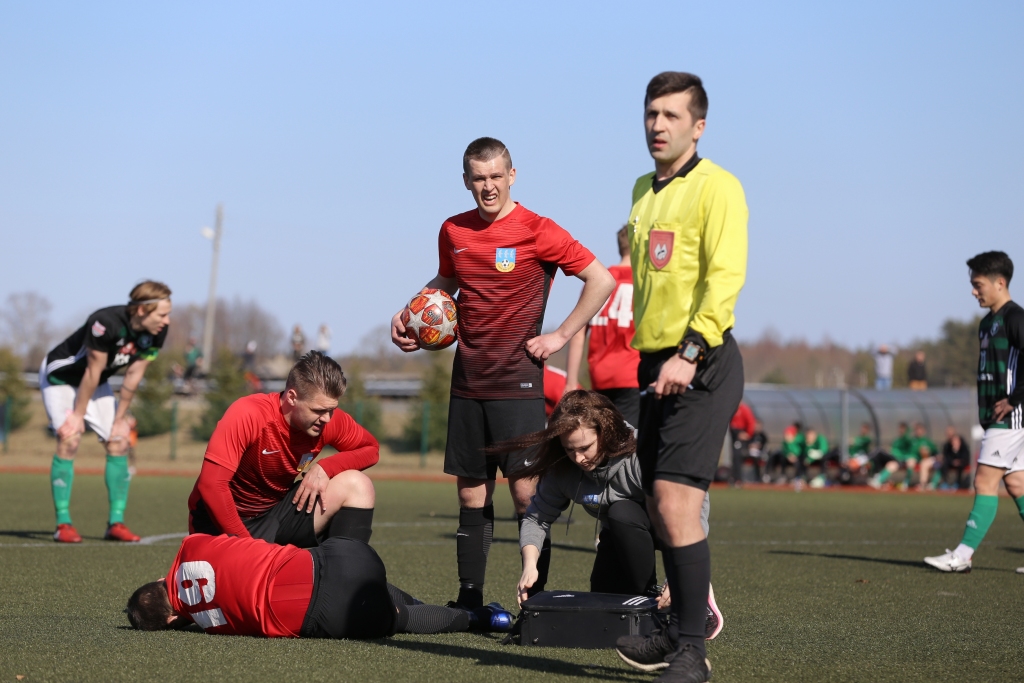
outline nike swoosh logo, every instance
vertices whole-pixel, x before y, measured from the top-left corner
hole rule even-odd
[[[523,464],[525,465],[523,466],[529,466],[533,464],[530,461],[524,460]]]
[[[460,253],[468,249],[468,246],[467,248],[457,249],[453,249],[453,252],[456,254]]]
[[[262,452],[263,455],[266,455],[280,452],[280,450],[270,451],[269,451],[265,449]]]
[[[456,534],[457,537],[461,536],[464,537],[468,537],[468,534],[459,532],[459,533]]]

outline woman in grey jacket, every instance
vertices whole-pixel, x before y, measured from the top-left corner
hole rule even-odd
[[[591,576],[591,592],[657,595],[654,528],[646,510],[636,449],[635,430],[625,420],[608,398],[594,392],[576,390],[565,395],[556,407],[545,430],[501,444],[495,451],[536,448],[525,469],[516,474],[521,477],[540,476],[537,490],[523,518],[520,533],[523,569],[517,592],[520,602],[540,590],[537,565],[542,545],[551,525],[570,504],[579,504],[601,524],[598,549]],[[709,499],[705,497],[701,519],[706,534],[708,530]]]

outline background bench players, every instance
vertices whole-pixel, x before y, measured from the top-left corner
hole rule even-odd
[[[105,539],[132,542],[140,540],[124,523],[130,480],[128,457],[130,427],[125,416],[150,361],[156,358],[165,340],[171,309],[171,290],[164,283],[145,281],[132,288],[128,304],[103,308],[91,314],[83,326],[49,352],[40,369],[40,389],[50,424],[57,434],[58,446],[51,467],[51,487],[56,514],[55,542],[80,543],[82,538],[72,524],[69,508],[74,474],[74,459],[86,424],[94,431],[106,448],[105,480],[110,508]],[[118,402],[114,396],[107,379],[127,367]]]
[[[492,494],[498,465],[507,477],[516,512],[521,517],[535,492],[536,480],[515,477],[524,457],[521,452],[504,455],[499,462],[486,459],[484,447],[545,428],[542,362],[561,348],[598,311],[615,285],[608,271],[562,227],[512,201],[509,193],[517,175],[505,144],[493,138],[478,138],[468,146],[463,157],[464,183],[476,202],[476,209],[448,218],[442,225],[438,239],[439,273],[425,286],[459,294],[459,341],[454,363],[444,471],[457,477],[460,512],[457,547],[460,588],[456,604],[470,609],[482,605],[487,556],[493,532]],[[557,268],[584,281],[583,293],[573,310],[555,332],[540,335],[547,295]],[[392,341],[405,352],[417,350],[417,343],[406,335],[398,313],[392,318]],[[542,586],[550,556],[550,541],[546,541],[540,564]]]
[[[587,334],[591,337],[587,357],[592,389],[610,399],[631,426],[638,425],[640,400],[637,375],[640,353],[630,345],[634,335],[633,310],[633,276],[629,249],[628,224],[616,232],[620,262],[608,268],[616,282],[614,290],[604,305],[584,329],[577,333],[569,343],[567,366],[566,392],[579,387],[579,371]]]

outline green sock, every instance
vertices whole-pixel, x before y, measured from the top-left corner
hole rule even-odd
[[[131,476],[128,470],[128,456],[115,456],[107,454],[106,458],[105,477],[110,509],[109,523],[112,524],[124,521],[124,512],[126,507]]]
[[[69,506],[72,490],[74,474],[74,460],[64,459],[54,455],[51,466],[51,487],[56,515],[57,524],[72,524],[69,512]]]
[[[1024,496],[1015,499],[1018,509],[1020,515],[1023,521],[1024,519]]]
[[[879,483],[883,484],[888,481],[891,476],[892,472],[887,469],[883,469],[879,474]]]
[[[939,471],[935,471],[932,475],[930,484],[933,488],[937,488],[941,482],[942,478],[942,473]]]
[[[961,543],[975,549],[979,546],[989,529],[995,518],[998,507],[998,497],[993,495],[976,495],[973,507],[968,519]]]

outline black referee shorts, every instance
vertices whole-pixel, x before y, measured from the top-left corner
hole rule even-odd
[[[481,480],[495,480],[498,467],[507,478],[523,467],[529,452],[519,451],[491,458],[484,453],[484,448],[506,440],[545,429],[546,419],[543,399],[478,400],[452,396],[450,400],[444,470],[446,474]]]
[[[318,543],[314,527],[314,514],[296,510],[296,506],[291,502],[300,483],[296,482],[280,501],[273,507],[260,515],[249,519],[243,518],[242,522],[253,537],[280,545],[292,545],[302,548],[314,548]],[[211,518],[202,500],[199,500],[191,516],[192,526],[195,532],[216,535],[224,533]]]
[[[706,491],[717,469],[729,424],[743,396],[744,379],[742,359],[736,341],[727,333],[722,345],[710,349],[697,369],[692,388],[683,393],[656,399],[652,393],[641,398],[637,453],[645,492],[652,495],[654,480],[664,480],[692,486]],[[674,347],[651,353],[642,353],[638,371],[639,384],[642,389],[656,381],[663,362],[678,352]]]
[[[310,549],[314,566],[314,587],[299,637],[368,639],[386,637],[395,633],[397,610],[389,593],[384,562],[367,543],[344,537],[329,537],[318,547]]]

